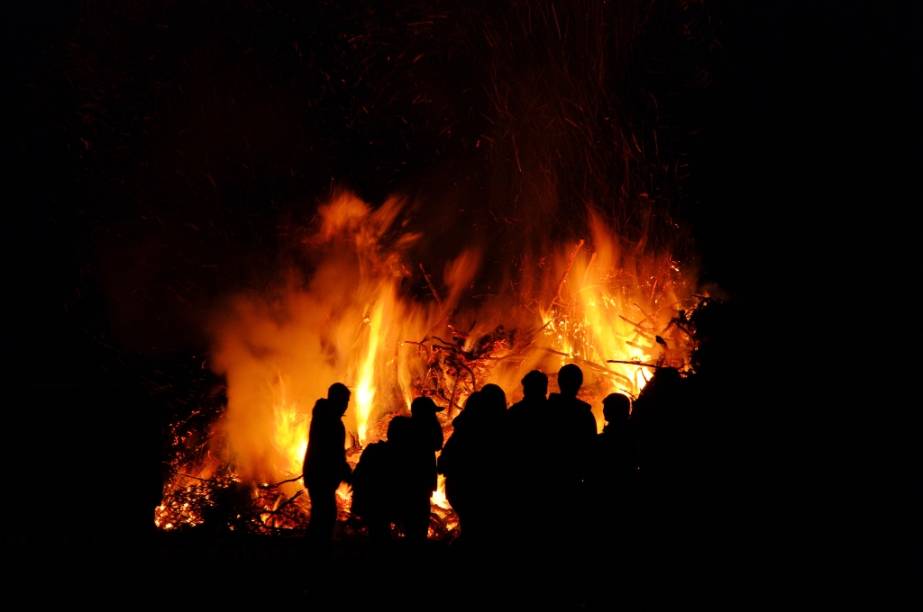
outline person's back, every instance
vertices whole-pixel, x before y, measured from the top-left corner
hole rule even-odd
[[[678,371],[672,368],[660,368],[644,388],[635,403],[638,417],[643,414],[645,443],[642,456],[645,466],[645,481],[649,484],[656,483],[670,489],[687,479],[682,475],[690,466],[690,454],[683,451],[697,441],[693,425],[699,414],[695,411],[688,409],[685,383]],[[640,417],[636,429],[640,433]]]
[[[425,541],[428,526],[430,493],[427,479],[429,465],[425,457],[421,458],[415,426],[410,418],[405,416],[394,416],[388,426],[387,441],[370,444],[362,453],[353,478],[353,513],[368,526],[371,539],[379,543],[390,538],[390,523],[395,521],[404,531],[409,541]]]
[[[594,499],[600,515],[610,520],[623,521],[627,515],[627,508],[636,503],[636,487],[638,475],[636,461],[636,447],[630,422],[630,398],[621,394],[611,394],[604,399],[604,415],[607,423],[602,433],[598,434],[594,448],[589,478]]]
[[[549,467],[549,450],[552,446],[553,423],[551,419],[550,404],[546,398],[548,381],[546,374],[536,370],[532,370],[522,378],[523,399],[511,406],[507,414],[508,426],[508,439],[511,450],[511,491],[515,501],[537,509],[535,515],[540,516],[539,499],[544,492],[545,482]]]
[[[596,421],[589,404],[577,398],[577,394],[582,384],[582,373],[577,365],[569,364],[559,370],[558,380],[560,392],[551,394],[549,398],[550,408],[550,420],[553,426],[556,449],[555,474],[560,479],[557,484],[562,487],[575,488],[585,479],[589,462],[597,431]]]
[[[392,422],[406,422],[406,428],[402,425],[393,440],[389,428],[389,443],[393,444],[396,483],[393,496],[397,506],[397,518],[410,542],[420,543],[426,540],[430,516],[430,497],[437,487],[435,448],[437,440],[434,430],[438,429],[438,442],[441,449],[442,432],[435,415],[439,409],[429,398],[421,397],[412,401],[412,417],[395,417]]]
[[[507,483],[508,472],[506,463],[508,442],[507,429],[507,410],[505,394],[500,387],[494,384],[488,384],[483,386],[480,392],[482,397],[481,418],[475,421],[475,426],[470,433],[471,443],[471,452],[470,456],[475,475],[480,485],[479,490],[486,498],[501,494]]]
[[[550,394],[549,400],[550,424],[549,465],[547,481],[549,519],[547,523],[550,538],[555,545],[568,548],[581,545],[589,527],[579,516],[587,501],[585,481],[596,436],[596,422],[589,404],[578,399],[577,394],[582,383],[582,373],[576,365],[568,364],[559,370],[558,379],[559,393]],[[577,554],[572,548],[569,554]]]
[[[537,370],[533,370],[526,374],[521,382],[523,389],[523,399],[511,406],[508,412],[509,427],[511,435],[517,439],[532,440],[537,436],[542,435],[547,427],[548,412],[547,391],[548,380],[545,374]]]
[[[636,448],[630,420],[631,400],[624,394],[611,394],[603,400],[603,410],[606,426],[596,438],[587,482],[588,492],[585,514],[593,527],[593,537],[588,541],[595,557],[606,559],[593,568],[595,580],[611,580],[613,576],[619,576],[626,605],[634,608],[635,586],[638,582],[642,563],[639,557],[639,541],[644,510],[640,507],[639,480],[636,463]]]
[[[541,464],[547,460],[548,456],[547,450],[554,444],[556,425],[551,403],[546,397],[526,397],[511,406],[508,413],[506,429],[509,435],[509,444],[514,457],[513,471],[522,476],[521,470],[529,472],[542,470]]]
[[[380,541],[387,538],[391,513],[388,502],[389,488],[389,475],[391,468],[390,448],[386,442],[381,441],[370,444],[363,450],[353,476],[351,514],[360,519],[367,525],[370,538],[374,541]]]
[[[498,510],[497,501],[502,494],[505,481],[505,397],[501,389],[495,385],[487,385],[469,398],[463,411],[453,422],[454,430],[446,444],[439,462],[439,469],[446,477],[446,493],[461,522],[462,537],[470,541],[485,540],[489,538],[495,524],[495,514]]]
[[[471,460],[478,422],[482,417],[480,413],[481,396],[479,392],[474,392],[468,398],[462,411],[453,421],[453,431],[446,442],[437,464],[438,471],[446,477],[446,494],[451,505],[462,519],[467,515],[469,496],[469,492],[476,483],[472,475]]]

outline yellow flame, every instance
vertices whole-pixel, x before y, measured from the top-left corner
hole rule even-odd
[[[274,400],[273,405],[274,423],[273,444],[282,459],[282,465],[277,466],[276,472],[288,476],[300,473],[307,445],[308,420],[305,413],[299,414],[297,403],[289,397],[284,377],[280,375],[277,384],[273,389]]]
[[[599,427],[603,425],[600,402],[607,393],[623,392],[636,397],[654,371],[638,364],[665,360],[672,365],[682,364],[689,354],[688,340],[670,323],[678,308],[687,308],[695,290],[693,273],[679,268],[668,253],[650,253],[621,239],[611,225],[590,210],[587,236],[576,242],[545,245],[541,263],[509,272],[513,279],[487,298],[467,300],[481,269],[484,252],[472,247],[462,250],[439,270],[423,270],[431,297],[402,290],[417,271],[407,253],[421,236],[408,232],[401,223],[404,202],[393,197],[375,210],[351,194],[341,194],[319,209],[319,226],[305,244],[317,250],[311,277],[293,276],[269,295],[237,295],[213,321],[213,368],[227,379],[228,407],[216,429],[223,434],[204,465],[177,466],[176,472],[207,478],[221,465],[234,464],[236,477],[247,483],[280,481],[300,472],[307,441],[311,407],[334,380],[353,383],[353,403],[346,419],[363,446],[381,436],[382,415],[405,410],[414,396],[422,392],[454,398],[454,411],[475,388],[492,381],[505,389],[511,402],[520,394],[520,378],[532,368],[546,371],[554,391],[556,370],[573,361],[583,368],[585,382],[580,397],[592,403]],[[482,340],[498,329],[515,330],[515,339],[474,363],[466,360],[483,346]],[[177,527],[201,520],[175,505],[163,504],[157,509],[157,525]],[[449,509],[442,480],[432,498],[434,508]],[[189,482],[178,475],[165,489],[165,500]],[[285,492],[290,496],[298,484],[290,484]],[[348,488],[337,493],[346,502]]]
[[[368,423],[372,410],[376,392],[375,379],[375,366],[378,352],[384,307],[384,296],[380,296],[374,307],[368,324],[369,334],[367,351],[360,368],[356,389],[357,421],[358,434],[360,444],[364,446],[367,438]]]
[[[431,504],[445,510],[451,508],[445,493],[445,478],[443,475],[439,475],[438,479],[437,490],[432,493],[431,500]]]

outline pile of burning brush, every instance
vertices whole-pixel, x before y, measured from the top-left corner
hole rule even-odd
[[[247,484],[237,474],[234,466],[217,458],[214,450],[224,446],[214,425],[227,407],[220,400],[192,410],[190,415],[170,425],[171,452],[170,477],[162,502],[156,509],[155,523],[160,529],[171,531],[207,525],[212,529],[268,534],[283,532],[293,534],[304,533],[310,518],[310,501],[303,487],[290,494],[285,492],[285,485],[300,484],[301,475],[278,482]],[[415,393],[440,398],[450,409],[440,417],[446,439],[451,433],[451,416],[461,410],[462,399],[470,395],[489,374],[491,361],[509,356],[516,336],[500,327],[475,341],[473,348],[465,349],[466,335],[450,327],[451,342],[437,336],[407,343],[416,346],[425,366],[425,374],[414,381]],[[440,540],[453,537],[457,533],[458,519],[445,498],[442,480],[433,498],[429,538]],[[345,484],[338,492],[339,518],[347,538],[362,533],[363,527],[353,522],[349,513],[351,492]],[[362,450],[356,432],[350,432],[350,446],[346,455],[351,468],[355,468]],[[373,428],[372,439],[381,439],[387,419],[383,417]],[[186,473],[187,466],[197,466],[198,475]],[[221,397],[221,393],[211,393],[212,397]]]
[[[170,427],[171,445],[170,478],[166,484],[162,502],[155,511],[155,524],[164,531],[202,528],[260,534],[303,534],[310,519],[310,500],[302,487],[300,474],[275,482],[248,482],[240,477],[234,464],[220,458],[226,446],[221,428],[216,426],[227,406],[220,382],[211,381],[217,390],[205,395],[206,400]],[[520,359],[540,334],[518,334],[501,326],[473,340],[464,332],[448,325],[448,338],[431,336],[419,341],[408,341],[418,352],[423,374],[413,380],[414,394],[437,398],[449,409],[439,415],[446,440],[451,433],[452,418],[461,410],[465,399],[488,380],[498,361]],[[458,532],[458,519],[445,497],[442,477],[431,501],[430,539],[443,540],[454,538]],[[366,530],[350,516],[351,490],[344,483],[337,493],[341,538],[362,537]],[[694,310],[680,310],[663,331],[673,330],[692,343]],[[577,358],[581,365],[608,376],[610,381],[620,381],[625,377],[605,364]],[[356,432],[349,432],[350,444],[346,454],[348,463],[354,468],[363,449]],[[383,413],[372,425],[369,440],[382,439],[389,417],[402,412]],[[632,365],[650,368],[677,364],[666,361],[668,353],[665,349],[657,363]],[[590,389],[588,393],[601,396],[604,391]],[[708,301],[697,295],[698,305]],[[667,344],[658,334],[656,343]],[[614,363],[626,363],[622,360],[610,360]],[[688,362],[680,365],[687,370]]]

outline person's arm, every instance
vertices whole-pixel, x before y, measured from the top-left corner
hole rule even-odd
[[[447,476],[453,471],[454,466],[457,441],[454,435],[450,436],[441,453],[437,465],[437,472]]]
[[[341,420],[338,423],[339,452],[341,476],[341,481],[349,483],[352,479],[352,472],[348,463],[346,460],[345,439],[345,427]]]
[[[433,425],[433,447],[434,452],[439,450],[443,448],[444,442],[444,435],[441,427],[437,419]]]

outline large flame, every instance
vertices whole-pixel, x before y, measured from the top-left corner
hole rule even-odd
[[[160,526],[181,524],[189,510],[170,507],[170,493],[189,489],[188,477],[205,478],[217,462],[231,466],[237,480],[253,485],[295,478],[301,473],[311,409],[333,381],[345,382],[354,392],[346,418],[350,447],[356,448],[381,438],[389,414],[406,412],[411,398],[424,393],[451,407],[443,416],[446,426],[471,392],[489,381],[502,385],[512,402],[520,396],[519,380],[528,371],[537,367],[548,373],[554,388],[554,373],[564,363],[577,362],[584,370],[583,398],[591,402],[601,427],[600,400],[611,391],[636,395],[653,373],[654,362],[685,367],[690,341],[672,321],[678,311],[694,301],[695,276],[664,252],[651,252],[644,244],[629,246],[599,214],[589,210],[585,236],[573,242],[548,246],[544,257],[514,273],[503,289],[480,299],[468,294],[482,266],[483,252],[470,248],[450,259],[439,274],[429,272],[408,254],[421,236],[405,230],[404,201],[394,197],[375,210],[350,193],[341,193],[320,209],[315,229],[304,243],[314,267],[309,275],[292,274],[272,291],[236,296],[215,319],[212,367],[227,378],[228,407],[216,428],[209,466],[179,466],[156,517]],[[291,481],[267,507],[271,514],[294,499],[301,485]],[[434,510],[449,508],[441,488],[433,497]],[[289,504],[307,512],[306,495]]]
[[[368,321],[368,340],[364,358],[360,367],[355,394],[357,407],[357,425],[359,442],[363,445],[366,441],[369,417],[372,411],[376,390],[374,377],[375,373],[375,366],[379,350],[379,341],[382,330],[382,324],[384,305],[387,295],[381,295],[373,307],[372,314]]]

